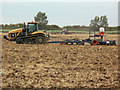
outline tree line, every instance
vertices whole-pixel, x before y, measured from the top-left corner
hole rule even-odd
[[[79,31],[88,31],[90,28],[90,26],[85,26],[75,25],[69,26],[71,25],[67,26],[61,27],[57,25],[47,25],[46,28],[46,30],[62,30],[64,28],[68,29],[66,30]],[[23,28],[24,26],[24,24],[20,23],[16,24],[8,24],[10,25],[7,24],[3,25],[5,24],[0,25],[0,28],[1,26],[3,30],[7,29],[5,30],[9,29],[11,30],[12,29],[17,29],[19,25],[20,28]],[[106,31],[118,31],[118,28],[120,28],[120,25],[119,27],[115,26],[117,27],[108,27],[107,26]]]
[[[19,23],[17,24],[1,24],[0,27],[2,27],[3,31],[5,29],[12,29],[23,28],[24,26],[24,24],[23,23]],[[49,30],[61,30],[62,28],[57,25],[46,25],[46,28],[44,29]],[[39,30],[41,30],[40,28]]]
[[[118,27],[109,27],[108,25],[108,21],[107,16],[100,16],[102,17],[95,16],[94,19],[93,18],[90,22],[90,24],[91,25],[87,26],[82,25],[84,26],[77,25],[67,26],[61,27],[57,25],[48,25],[48,22],[46,13],[42,12],[38,12],[36,16],[34,17],[34,21],[37,22],[39,22],[38,29],[41,30],[60,30],[64,28],[66,28],[68,30],[73,30],[84,31],[88,31],[89,29],[96,30],[96,31],[99,30],[100,27],[104,27],[106,30],[107,31],[117,31],[118,29]],[[18,28],[18,25],[21,29],[22,27],[23,29],[24,25],[23,23],[20,23],[16,24],[8,24],[10,25],[7,24],[3,25],[5,24],[0,25],[1,28],[2,26],[2,29],[14,29]]]
[[[88,31],[90,28],[90,26],[82,26],[78,25],[68,26],[64,26],[63,28],[57,25],[47,25],[46,30],[62,30],[64,28],[68,29],[66,30],[80,31]],[[18,28],[18,25],[19,25],[20,28],[23,28],[23,24],[22,23],[21,24],[12,24],[8,25],[8,24],[3,25],[5,24],[0,25],[0,28],[1,26],[3,30],[6,29],[11,29],[9,30]],[[120,28],[120,26],[118,27],[108,27],[107,26],[106,31],[117,31],[118,29],[119,28]]]

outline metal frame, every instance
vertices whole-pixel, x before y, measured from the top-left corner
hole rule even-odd
[[[104,41],[103,40],[103,36],[101,35],[95,35],[95,29],[94,30],[94,35],[92,36],[91,35],[91,29],[89,29],[89,38],[88,39],[80,40],[81,41],[77,40],[67,40],[69,39],[62,41],[57,41],[47,42],[50,43],[60,43],[62,45],[68,44],[69,43],[74,44],[75,43],[80,45],[84,45],[85,42],[90,44],[93,45],[95,45],[91,43],[92,41],[97,40],[99,39],[96,39],[96,37],[101,37],[101,41],[98,41],[98,44],[96,45],[116,45],[116,41],[115,40],[111,41],[110,40]],[[93,38],[95,39],[91,39],[91,37],[95,37]]]

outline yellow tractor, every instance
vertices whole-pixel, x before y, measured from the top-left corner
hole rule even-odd
[[[17,44],[32,43],[41,44],[45,44],[48,39],[49,41],[50,35],[47,33],[42,31],[38,31],[38,26],[39,22],[35,22],[31,21],[33,22],[28,22],[27,25],[27,27],[25,27],[26,26],[24,22],[24,24],[24,28],[21,28],[9,31],[8,36],[9,37],[5,36],[4,37],[4,38],[10,41],[16,41]]]

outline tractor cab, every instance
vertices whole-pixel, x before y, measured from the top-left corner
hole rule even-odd
[[[27,33],[32,33],[38,31],[38,23],[40,22],[35,22],[31,21],[33,22],[28,22],[27,25]]]

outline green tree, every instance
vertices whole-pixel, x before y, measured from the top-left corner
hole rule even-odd
[[[108,27],[108,20],[106,16],[101,16],[100,18],[100,22],[99,20],[100,27],[106,27],[104,28]]]
[[[95,30],[99,30],[100,26],[101,27],[107,28],[108,26],[108,20],[106,16],[102,16],[100,17],[96,16],[93,20],[92,18],[90,25],[91,29]]]
[[[38,12],[36,16],[34,18],[36,22],[40,22],[39,23],[38,29],[41,30],[46,29],[48,21],[47,18],[46,14],[42,12]]]

